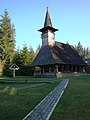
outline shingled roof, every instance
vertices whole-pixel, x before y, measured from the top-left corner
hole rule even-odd
[[[86,64],[82,59],[74,48],[74,47],[67,44],[62,43],[58,42],[55,42],[55,46],[47,46],[49,45],[45,46],[41,47],[41,48],[38,54],[34,60],[31,65],[32,67],[37,66],[47,65],[58,64],[64,64],[79,65],[86,65]]]

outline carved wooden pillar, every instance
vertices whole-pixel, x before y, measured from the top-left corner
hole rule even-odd
[[[67,65],[67,73],[69,70],[69,65]]]
[[[43,66],[42,69],[43,75],[45,72],[45,70]]]
[[[58,65],[55,65],[55,72],[58,73]]]
[[[71,72],[75,71],[73,69],[73,64],[71,67]]]
[[[62,72],[64,72],[64,65],[62,65]]]
[[[81,72],[81,66],[79,66],[79,72]]]
[[[42,70],[41,66],[40,69],[39,73],[41,74],[41,68]]]
[[[75,72],[77,72],[77,66],[75,66]]]
[[[49,72],[51,72],[51,66],[49,66]]]

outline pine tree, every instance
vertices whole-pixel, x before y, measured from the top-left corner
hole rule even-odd
[[[35,53],[32,47],[30,46],[29,50],[30,58],[30,65],[32,63],[35,57]]]
[[[87,48],[82,46],[80,42],[78,42],[78,44],[74,46],[76,50],[82,58],[86,58],[90,56],[90,51],[88,46]]]
[[[82,58],[83,58],[85,54],[84,49],[79,40],[77,47],[76,45],[75,47],[76,51],[77,51]]]
[[[66,44],[69,45],[69,42],[67,40]]]
[[[36,55],[37,55],[41,48],[40,43],[37,47],[36,51]]]
[[[86,57],[85,55],[86,59],[90,54],[89,49],[89,47],[87,47],[85,51],[85,52]]]
[[[30,45],[30,47],[28,50],[26,43],[25,45],[24,43],[23,48],[24,49],[16,51],[15,53],[14,62],[20,67],[19,71],[19,75],[32,75],[32,68],[31,70],[30,65],[35,57],[35,54],[33,49]]]
[[[30,60],[30,56],[26,43],[25,45],[24,43],[23,48],[24,49],[20,50],[20,61],[23,67],[24,66],[28,66],[30,63],[29,64]]]
[[[14,59],[13,58],[13,63],[16,63],[18,66],[21,65],[20,60],[20,51],[19,46],[18,48],[15,52]]]
[[[8,68],[9,68],[10,64],[12,64],[13,59],[15,50],[15,31],[14,26],[11,22],[11,20],[9,16],[9,14],[5,8],[4,14],[2,16],[1,14],[0,25],[0,45],[3,50],[4,57],[3,58],[5,59],[3,59],[5,67]]]

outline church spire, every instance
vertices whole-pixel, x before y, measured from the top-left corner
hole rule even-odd
[[[51,45],[49,46],[54,46],[55,44],[55,33],[54,32],[59,30],[57,29],[52,27],[52,24],[50,16],[48,9],[47,7],[46,15],[45,18],[44,27],[39,30],[38,31],[42,32],[41,36],[42,40],[42,46]]]
[[[44,28],[48,26],[51,27],[52,27],[52,24],[50,16],[48,9],[48,8],[47,6],[47,10],[45,19]]]
[[[44,27],[38,30],[38,31],[43,32],[47,30],[52,30],[50,31],[54,32],[59,30],[55,28],[53,28],[50,16],[48,9],[48,6],[47,9],[45,18]]]

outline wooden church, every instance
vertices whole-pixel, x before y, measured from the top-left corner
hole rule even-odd
[[[41,29],[37,31],[39,31],[43,34],[41,34],[42,42],[42,46],[39,52],[32,63],[31,66],[35,68],[36,66],[40,67],[40,70],[37,74],[35,71],[34,75],[39,76],[37,75],[46,76],[55,76],[55,73],[61,72],[63,73],[67,73],[78,72],[82,71],[83,67],[87,66],[86,65],[86,64],[79,55],[73,46],[59,42],[55,41],[55,32],[59,30],[57,29],[52,26],[52,24],[50,16],[48,9],[47,9],[45,18],[44,27]]]

